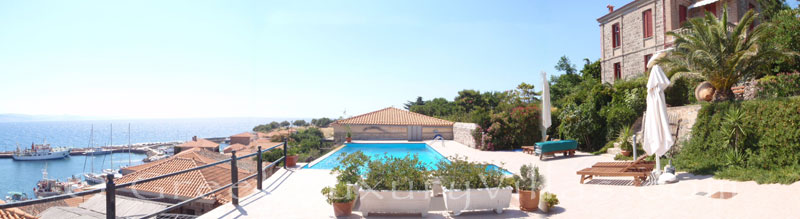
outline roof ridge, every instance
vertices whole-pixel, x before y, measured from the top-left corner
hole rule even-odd
[[[367,113],[352,117],[341,120],[338,120],[334,123],[338,123],[337,124],[341,121],[354,120],[354,119],[363,117],[374,114],[375,113],[387,110],[395,107],[388,107],[378,110]]]
[[[204,185],[203,189],[204,188],[208,189],[208,191],[203,192],[205,193],[213,190],[211,187],[207,178],[203,173],[202,169],[197,169],[199,170],[193,170],[195,171],[199,174],[202,179],[202,182]],[[197,161],[196,161],[192,159],[192,161],[194,164],[194,168],[198,167]],[[209,196],[214,198],[215,200],[217,199],[216,194],[210,194]],[[189,171],[192,172],[194,171]]]

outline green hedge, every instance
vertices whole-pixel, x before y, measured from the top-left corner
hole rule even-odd
[[[697,174],[715,174],[715,177],[736,180],[754,180],[760,183],[780,183],[789,184],[800,180],[797,170],[800,170],[800,97],[799,97],[739,102],[727,102],[708,104],[704,104],[698,115],[697,121],[692,130],[692,137],[681,149],[680,153],[676,157],[676,166],[680,169]],[[737,124],[745,130],[738,146],[738,154],[731,144],[730,129],[730,122],[726,122],[727,115],[732,108],[742,110],[745,116]],[[794,171],[793,174],[785,174]]]
[[[800,95],[800,73],[796,73],[790,74],[786,73],[782,73],[782,74],[766,76],[766,77],[759,79],[758,83],[759,91],[758,96],[764,98],[786,97]]]

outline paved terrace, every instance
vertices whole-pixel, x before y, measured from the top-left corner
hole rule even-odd
[[[597,177],[586,184],[580,184],[576,171],[601,161],[614,161],[609,155],[596,156],[578,152],[574,158],[552,158],[539,162],[538,157],[520,152],[488,152],[476,150],[453,141],[427,143],[446,156],[458,155],[467,156],[470,160],[490,162],[516,173],[521,165],[531,163],[539,166],[546,178],[545,191],[557,194],[561,203],[549,214],[519,211],[516,193],[512,198],[511,208],[500,214],[489,212],[469,212],[456,217],[446,212],[441,197],[433,198],[429,218],[800,218],[800,211],[797,207],[800,202],[800,182],[789,185],[758,185],[754,182],[739,182],[713,179],[709,176],[697,176],[686,173],[678,173],[679,183],[667,185],[656,185],[637,187],[632,186],[631,178],[607,178]],[[326,170],[293,169],[280,171],[264,182],[264,190],[241,199],[239,208],[230,204],[224,205],[202,216],[201,218],[334,218],[332,206],[326,203],[320,191],[323,187],[335,184],[335,178]],[[726,200],[708,198],[717,191],[738,193],[733,197]],[[410,216],[383,216],[377,215],[369,218],[405,218]],[[360,212],[354,211],[350,218],[362,218]]]

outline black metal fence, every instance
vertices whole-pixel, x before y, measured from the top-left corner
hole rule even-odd
[[[104,192],[106,195],[106,218],[111,219],[116,218],[115,198],[117,189],[128,187],[138,184],[145,183],[210,167],[223,163],[230,162],[231,168],[231,183],[227,184],[207,193],[177,203],[157,212],[147,215],[141,218],[152,218],[157,216],[174,210],[182,206],[207,196],[229,188],[231,189],[232,204],[239,205],[239,184],[250,179],[257,178],[257,189],[262,191],[263,179],[263,172],[279,163],[283,162],[283,168],[286,168],[286,162],[284,162],[287,154],[288,145],[285,140],[283,143],[270,147],[263,151],[259,145],[257,152],[239,157],[237,157],[235,151],[232,152],[231,158],[204,165],[202,166],[144,179],[121,184],[115,184],[113,174],[107,175],[107,180],[105,188],[90,190],[38,199],[29,200],[4,204],[0,205],[0,209],[4,209],[32,205],[78,197]],[[242,179],[238,179],[238,175],[237,160],[247,158],[257,156],[256,168],[257,172]],[[263,166],[263,154],[282,145],[283,157],[279,158],[267,166]]]

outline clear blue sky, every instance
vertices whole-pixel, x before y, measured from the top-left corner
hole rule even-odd
[[[349,115],[359,114],[390,106],[401,107],[404,102],[419,96],[429,99],[436,97],[453,98],[461,89],[494,90],[500,91],[512,89],[521,82],[533,83],[538,90],[541,86],[540,71],[556,74],[553,67],[561,55],[568,55],[579,69],[583,58],[597,59],[600,54],[600,34],[596,19],[607,12],[606,4],[621,6],[629,1],[462,0],[336,1],[285,0],[281,1],[0,1],[0,113],[10,113],[130,118],[201,117],[339,117],[346,108]]]

